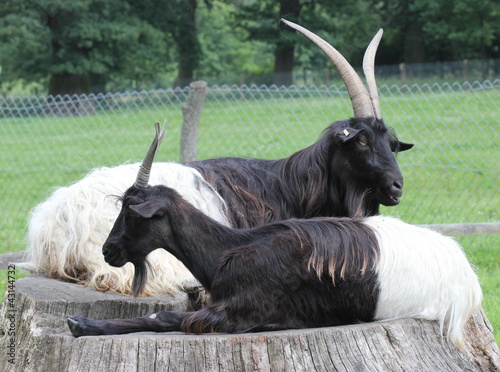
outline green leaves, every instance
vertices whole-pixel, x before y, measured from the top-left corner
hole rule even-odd
[[[162,70],[162,58],[165,53],[164,35],[148,23],[137,16],[126,1],[89,0],[64,2],[55,0],[22,0],[1,5],[0,34],[2,55],[0,62],[10,79],[20,79],[35,80],[55,75],[101,75],[110,78],[117,76],[133,79],[143,79]],[[54,91],[49,93],[82,93],[67,86],[68,91]]]
[[[384,38],[377,54],[377,65],[465,59],[492,59],[500,57],[500,2],[493,0],[400,0],[354,0],[349,2],[337,0],[101,0],[63,1],[59,0],[1,0],[0,5],[0,61],[2,82],[23,80],[29,82],[48,81],[51,75],[87,75],[99,81],[100,89],[112,83],[126,88],[164,79],[154,87],[170,85],[176,74],[179,80],[204,79],[221,83],[235,83],[240,75],[252,75],[252,82],[273,82],[269,77],[277,66],[281,66],[284,72],[290,74],[293,65],[295,77],[308,75],[310,71],[334,71],[325,56],[307,40],[279,23],[280,16],[298,22],[333,44],[355,66],[359,66],[367,43],[381,26],[385,29]]]

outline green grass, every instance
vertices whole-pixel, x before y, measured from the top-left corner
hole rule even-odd
[[[457,241],[462,245],[469,259],[474,266],[478,275],[483,292],[484,298],[482,304],[488,318],[494,329],[494,336],[497,344],[500,346],[500,258],[499,235],[491,235],[489,236],[469,236],[457,237]]]
[[[405,179],[405,193],[401,205],[395,208],[384,208],[383,213],[394,215],[410,223],[443,223],[500,221],[499,158],[500,90],[460,93],[434,93],[381,96],[382,110],[386,123],[395,128],[400,140],[415,143],[415,149],[397,155]],[[149,145],[154,121],[168,119],[169,123],[165,140],[156,159],[179,161],[179,141],[182,118],[180,104],[167,104],[159,106],[101,112],[94,116],[67,118],[50,117],[0,118],[0,168],[2,175],[0,186],[0,254],[26,249],[24,240],[29,211],[52,192],[53,188],[76,181],[96,166],[108,166],[140,160]],[[314,142],[327,124],[335,119],[346,119],[352,115],[349,100],[345,96],[323,97],[319,93],[315,96],[247,100],[227,100],[222,96],[208,100],[204,106],[198,144],[198,159],[222,156],[242,156],[266,158],[283,157]],[[483,306],[496,331],[496,341],[500,342],[500,266],[499,236],[473,236],[458,239],[477,268],[485,296]],[[0,286],[4,283],[6,274],[1,273]]]

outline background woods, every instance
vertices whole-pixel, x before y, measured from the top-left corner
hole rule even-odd
[[[390,65],[459,60],[496,59],[500,56],[500,4],[492,0],[463,0],[453,1],[408,0],[392,1],[357,0],[350,2],[319,0],[310,1],[294,0],[174,0],[121,1],[89,0],[66,2],[54,0],[5,0],[0,5],[0,73],[2,94],[13,94],[21,85],[28,93],[72,94],[188,85],[193,79],[204,79],[210,83],[247,83],[289,85],[302,81],[308,72],[319,71],[322,78],[328,63],[319,50],[310,47],[309,42],[278,22],[281,17],[297,22],[319,34],[337,47],[354,66],[359,65],[367,42],[381,26],[386,32],[378,54],[377,65]],[[483,65],[483,80],[488,73],[489,65]]]

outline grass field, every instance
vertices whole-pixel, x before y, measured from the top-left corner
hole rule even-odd
[[[382,113],[387,124],[394,127],[400,140],[415,143],[415,149],[397,155],[405,180],[405,193],[401,206],[383,209],[383,213],[394,215],[410,223],[443,223],[500,221],[499,155],[500,151],[500,89],[487,91],[472,91],[461,93],[418,93],[382,96]],[[66,185],[79,179],[92,168],[140,160],[150,142],[154,121],[169,120],[166,138],[156,159],[178,161],[181,114],[180,103],[168,103],[147,106],[100,112],[91,116],[66,118],[52,117],[0,118],[0,137],[2,181],[0,185],[0,253],[23,250],[29,211],[50,194],[54,187]],[[198,142],[198,159],[222,156],[242,156],[268,158],[283,157],[314,142],[325,126],[334,119],[344,119],[352,115],[348,99],[344,96],[325,97],[312,95],[303,97],[269,97],[257,100],[229,100],[220,97],[210,99],[205,103]],[[458,239],[477,269],[485,295],[483,305],[495,329],[497,343],[500,339],[500,258],[499,236],[465,236]],[[0,285],[5,285],[6,273],[1,272]]]

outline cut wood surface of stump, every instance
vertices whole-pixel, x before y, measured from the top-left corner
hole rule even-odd
[[[196,309],[203,298],[196,293],[135,298],[100,292],[75,284],[34,276],[17,280],[13,297],[6,296],[2,308],[2,353],[0,359],[2,370],[11,371],[200,371],[431,371],[500,371],[500,352],[493,338],[491,326],[482,311],[478,311],[469,322],[466,333],[467,343],[465,350],[460,351],[442,338],[437,322],[417,319],[405,319],[337,327],[241,334],[186,335],[176,332],[162,333],[144,332],[125,335],[72,337],[66,324],[66,316],[79,315],[100,319],[143,316],[161,310],[183,311]]]

